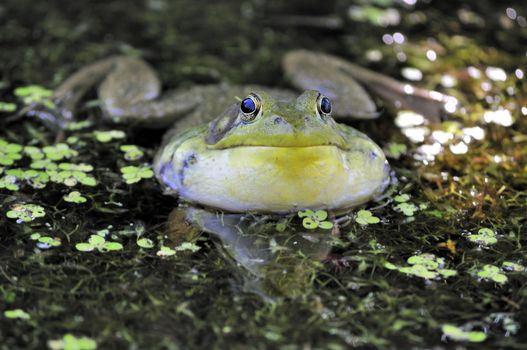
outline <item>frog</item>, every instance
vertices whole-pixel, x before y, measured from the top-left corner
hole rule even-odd
[[[159,150],[154,162],[154,170],[166,193],[176,194],[190,202],[231,212],[255,212],[288,213],[308,208],[313,209],[337,210],[358,206],[381,194],[389,181],[389,166],[382,149],[364,134],[349,126],[335,122],[331,115],[332,107],[330,99],[316,90],[306,90],[294,99],[277,98],[262,90],[251,93],[239,103],[234,104],[209,123],[188,129],[180,134],[176,134]]]
[[[165,192],[195,203],[231,211],[291,212],[301,208],[341,209],[359,205],[375,197],[386,185],[389,166],[381,149],[367,136],[342,123],[354,118],[371,119],[379,116],[376,103],[370,95],[370,91],[399,107],[414,108],[434,120],[441,114],[448,96],[412,87],[329,54],[300,49],[287,52],[282,61],[284,72],[296,90],[257,85],[238,85],[222,84],[198,85],[161,93],[161,84],[156,72],[146,61],[135,57],[115,56],[100,60],[82,68],[64,81],[54,92],[53,100],[56,107],[52,110],[33,108],[31,113],[63,127],[75,119],[78,104],[87,91],[97,86],[103,116],[110,121],[152,128],[171,128],[164,137],[154,163],[154,170]],[[250,100],[254,106],[255,119],[249,122],[243,109]],[[235,98],[242,101],[231,104]]]

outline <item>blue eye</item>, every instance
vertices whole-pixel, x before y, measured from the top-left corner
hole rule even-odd
[[[254,100],[252,98],[248,97],[243,100],[241,104],[241,111],[246,114],[248,114],[253,113],[256,109],[256,104]]]
[[[240,105],[240,109],[243,114],[242,119],[246,121],[251,121],[255,119],[259,112],[261,105],[261,101],[259,97],[255,94],[251,94],[243,100]]]
[[[321,95],[319,98],[318,108],[320,113],[323,115],[329,115],[331,112],[332,108],[330,100],[326,97]]]

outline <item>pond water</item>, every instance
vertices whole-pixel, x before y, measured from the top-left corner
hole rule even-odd
[[[413,0],[309,1],[217,1],[208,3],[187,0],[103,1],[88,2],[7,0],[0,3],[0,327],[0,349],[187,349],[191,348],[270,349],[346,349],[350,348],[405,349],[527,348],[527,247],[526,216],[527,197],[527,10],[524,1],[476,1],[450,2]],[[145,58],[157,71],[165,89],[220,83],[288,86],[279,65],[284,52],[300,48],[328,52],[412,85],[452,95],[458,103],[445,106],[449,116],[440,124],[427,124],[419,114],[382,106],[379,119],[352,122],[352,126],[366,133],[385,150],[397,181],[384,198],[342,214],[302,212],[285,216],[215,213],[179,205],[178,199],[163,194],[150,168],[164,132],[102,122],[95,91],[85,97],[75,121],[62,130],[35,117],[20,117],[24,106],[37,102],[52,108],[51,91],[79,67],[116,53]]]

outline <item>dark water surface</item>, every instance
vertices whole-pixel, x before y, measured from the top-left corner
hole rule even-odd
[[[527,238],[526,225],[527,211],[527,7],[524,1],[297,1],[50,1],[6,0],[0,3],[0,102],[0,167],[0,349],[175,349],[202,348],[241,349],[345,349],[349,348],[410,349],[482,348],[527,349]],[[164,195],[147,169],[164,132],[100,123],[95,92],[88,96],[78,118],[96,120],[93,125],[63,132],[67,145],[51,149],[58,131],[33,118],[9,121],[15,110],[23,109],[25,92],[14,89],[34,84],[51,90],[78,68],[97,59],[116,54],[141,56],[155,67],[166,90],[208,83],[255,83],[287,87],[279,65],[283,53],[296,47],[329,52],[411,84],[453,95],[462,105],[442,125],[421,125],[418,116],[394,112],[384,108],[379,120],[354,122],[353,126],[368,134],[391,155],[390,162],[400,183],[389,197],[365,207],[381,221],[364,225],[356,209],[340,219],[340,234],[303,229],[299,217],[275,218],[256,216],[233,217],[195,212],[204,230],[221,233],[190,235],[181,213],[170,214],[178,200]],[[120,169],[137,165],[136,182],[128,184]],[[140,159],[119,149],[121,145],[137,145],[145,153]],[[45,90],[31,95],[45,101]],[[70,165],[84,163],[83,170]]]

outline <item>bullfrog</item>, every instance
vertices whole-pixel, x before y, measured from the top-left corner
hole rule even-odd
[[[189,201],[233,212],[258,211],[281,213],[295,211],[306,208],[333,210],[352,207],[363,203],[382,192],[389,179],[389,168],[382,150],[366,135],[346,125],[337,123],[331,116],[332,106],[329,98],[314,90],[307,90],[294,99],[275,98],[263,91],[253,91],[239,103],[232,105],[210,123],[191,128],[170,138],[157,155],[154,164],[155,173],[167,192],[177,194]]]
[[[154,167],[157,177],[167,193],[176,194],[189,201],[230,211],[290,212],[303,208],[343,209],[364,203],[379,193],[388,181],[388,167],[382,150],[369,138],[351,127],[335,122],[351,118],[373,118],[380,115],[368,89],[398,107],[414,108],[434,120],[439,116],[447,96],[412,87],[330,55],[306,50],[293,50],[283,57],[283,68],[293,86],[303,92],[299,95],[293,90],[254,85],[202,85],[161,93],[160,82],[153,68],[146,62],[138,58],[118,56],[100,60],[81,69],[63,82],[54,92],[55,110],[32,109],[32,113],[63,126],[73,119],[79,102],[88,90],[97,85],[103,116],[115,122],[132,123],[147,127],[173,127],[165,136],[155,161]],[[236,96],[240,100],[233,105]]]

